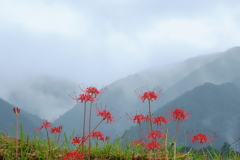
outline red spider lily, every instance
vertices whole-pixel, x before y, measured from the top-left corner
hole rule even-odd
[[[42,128],[46,128],[46,129],[51,127],[51,125],[52,123],[47,121],[47,119],[39,128],[35,128],[35,130],[42,130]]]
[[[149,122],[152,121],[152,116],[147,115],[145,118],[145,122]]]
[[[101,93],[96,87],[89,86],[91,87],[87,87],[85,91],[85,93],[94,94],[96,96]]]
[[[79,144],[83,142],[86,142],[87,138],[85,137],[75,137],[73,138],[71,143],[74,144]]]
[[[96,131],[92,132],[93,133],[89,136],[92,137],[97,139],[97,140],[101,139],[102,141],[104,138],[103,139],[104,135],[101,131]]]
[[[100,138],[97,140],[105,141],[111,138],[108,136],[104,137],[106,138],[102,137],[98,137]]]
[[[146,119],[146,117],[142,114],[135,115],[132,119],[127,113],[127,118],[135,123],[140,123],[141,121],[145,121]]]
[[[184,153],[178,153],[178,156],[182,156],[186,154]]]
[[[67,152],[65,156],[65,157],[62,158],[64,159],[84,159],[84,155],[83,154],[79,154],[77,151],[73,151],[71,152]]]
[[[164,116],[161,116],[154,118],[153,121],[154,124],[159,125],[160,124],[161,125],[163,123],[167,124],[170,120],[166,119]]]
[[[81,143],[80,137],[75,137],[73,138],[71,143],[73,144],[77,144],[76,143],[78,144]]]
[[[157,99],[160,95],[161,94],[161,90],[155,91],[157,92],[153,91],[149,91],[145,92],[142,94],[143,93],[138,91],[140,90],[136,91],[135,90],[136,95],[142,100],[143,103],[147,98],[148,102],[148,106],[149,112],[148,110],[148,115],[150,119],[146,119],[149,120],[149,133],[152,129],[152,118],[151,115],[152,117],[151,108],[150,102]]]
[[[104,119],[102,120],[107,120],[106,124],[109,123],[116,122],[116,120],[109,111],[105,110],[106,109],[102,110],[97,107],[96,106],[95,110],[97,114],[97,116],[100,116]]]
[[[140,93],[136,91],[137,96],[142,100],[143,103],[146,99],[150,101],[156,100],[161,94],[161,90],[157,92],[151,91],[143,92],[145,93],[141,94]]]
[[[60,133],[62,130],[62,126],[58,126],[60,127],[54,127],[50,129],[50,132],[53,133]]]
[[[102,140],[101,138],[98,140],[106,141],[110,139],[110,136],[106,136],[104,139],[104,136]]]
[[[85,88],[87,89],[82,89],[80,86],[80,89],[85,93],[86,93],[94,95],[94,99],[95,98],[100,94],[104,93],[106,91],[106,87],[105,87],[100,90],[99,90],[95,87],[91,86],[89,87]]]
[[[18,115],[20,113],[20,109],[18,107],[14,107],[13,110],[16,115]]]
[[[148,151],[156,149],[161,149],[161,144],[160,146],[159,142],[153,141],[154,142],[147,143],[145,146],[145,147]]]
[[[77,104],[80,100],[81,103],[91,101],[92,101],[93,103],[94,99],[90,94],[83,93],[85,94],[81,94],[77,97],[74,93],[74,95],[70,95],[70,97],[74,100],[76,100]]]
[[[162,138],[165,138],[165,135],[158,130],[152,130],[149,134],[148,132],[147,138],[150,138],[154,140]]]
[[[215,140],[216,136],[217,135],[211,136],[213,137],[208,138],[206,134],[204,134],[200,133],[194,136],[192,136],[188,131],[188,134],[191,138],[192,143],[196,143],[194,142],[199,141],[200,144],[206,143],[211,141]]]
[[[176,109],[172,111],[170,110],[169,109],[170,114],[169,118],[175,120],[173,121],[178,120],[185,120],[189,118],[190,118],[191,111],[187,113],[184,113],[186,112],[182,109],[176,108]]]
[[[144,142],[143,144],[142,140],[135,140],[134,142],[133,140],[132,146],[138,146],[136,145],[144,146]]]
[[[61,126],[63,125],[59,126],[58,128],[60,131],[61,132],[63,127]]]

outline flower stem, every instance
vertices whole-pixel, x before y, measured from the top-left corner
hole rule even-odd
[[[15,134],[16,138],[16,158],[18,155],[18,115],[16,113],[16,136]]]
[[[48,143],[49,149],[49,154],[51,149],[50,144],[50,140],[47,127],[45,127],[47,136]]]
[[[86,139],[90,137],[90,136],[95,130],[104,120],[104,117],[95,127],[91,132],[86,138]]]
[[[202,149],[202,153],[204,157],[204,160],[205,160],[205,158],[204,153],[205,155],[204,150],[202,144],[200,144],[200,148]]]
[[[152,116],[151,111],[150,100],[148,100],[149,114],[149,134],[152,130],[152,123],[151,114]]]
[[[167,142],[168,133],[168,129],[166,129],[166,136],[164,141],[165,153],[165,159],[168,160],[168,155]]]
[[[91,102],[90,105],[89,118],[89,123],[88,132],[90,135],[91,129],[91,120],[92,110],[92,106],[93,102]],[[88,150],[90,154],[91,144],[91,140],[89,136],[88,139]]]
[[[142,134],[141,123],[139,121],[139,128],[140,136],[140,140],[142,140]]]
[[[178,119],[176,127],[176,131],[175,140],[177,142],[178,135],[178,131],[180,122],[180,119]]]
[[[62,132],[58,133],[56,144],[58,145],[60,139],[60,135],[61,133]]]
[[[86,116],[86,101],[84,101],[84,114],[83,127],[82,132],[83,130],[82,134],[83,140],[85,136],[85,130]],[[82,154],[84,154],[84,139],[82,142]]]
[[[177,159],[176,158],[176,142],[173,142],[174,147],[174,151],[173,160]]]

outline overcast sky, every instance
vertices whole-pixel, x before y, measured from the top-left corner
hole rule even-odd
[[[1,83],[10,82],[27,79],[30,76],[48,75],[60,77],[79,83],[107,85],[112,82],[119,79],[138,72],[147,68],[159,66],[184,60],[190,57],[217,52],[224,51],[231,47],[238,46],[240,42],[240,0],[234,0],[162,0],[69,0],[0,0],[0,76]]]

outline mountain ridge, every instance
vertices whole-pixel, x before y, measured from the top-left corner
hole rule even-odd
[[[133,125],[125,118],[126,113],[130,113],[141,112],[146,113],[147,109],[146,104],[141,102],[141,101],[136,95],[134,91],[139,87],[144,91],[151,90],[153,86],[158,87],[163,89],[163,95],[152,104],[152,111],[155,111],[163,106],[172,100],[197,86],[201,85],[207,82],[210,82],[215,84],[219,84],[227,82],[231,82],[239,76],[238,70],[240,69],[240,57],[239,59],[240,51],[240,47],[236,47],[223,52],[211,54],[208,60],[208,55],[200,56],[202,63],[196,64],[193,62],[198,60],[197,58],[188,60],[182,63],[184,64],[179,64],[182,68],[177,66],[174,70],[176,72],[168,73],[171,78],[176,77],[176,75],[170,75],[176,73],[181,75],[181,69],[187,68],[187,70],[183,70],[184,74],[171,82],[173,85],[170,84],[168,87],[164,88],[163,78],[161,78],[162,74],[155,73],[156,80],[155,78],[154,83],[155,84],[151,84],[151,80],[154,76],[152,72],[152,76],[137,74],[129,76],[114,83],[108,86],[108,91],[101,96],[97,103],[101,104],[106,105],[110,108],[115,108],[118,114],[122,118],[119,123],[114,124],[115,128],[114,130],[109,129],[109,127],[105,126],[100,126],[99,129],[102,130],[111,131],[113,136],[121,134],[127,129]],[[57,121],[60,123],[67,123],[63,121],[71,118],[62,116]],[[81,104],[77,104],[72,108],[80,107],[81,109],[77,111],[81,117],[82,109]],[[76,117],[71,117],[72,120],[81,123],[82,120]],[[221,69],[226,72],[221,74]],[[79,131],[81,126],[79,123]],[[228,66],[225,69],[225,64]],[[204,78],[205,74],[208,77]],[[144,80],[140,78],[145,77]],[[166,81],[169,80],[165,77]],[[69,110],[68,113],[73,111]],[[191,66],[192,63],[195,66]],[[220,74],[222,77],[219,78]],[[158,79],[160,81],[157,83]],[[92,121],[97,121],[97,119]],[[149,82],[146,81],[149,79]],[[167,72],[163,70],[163,68],[162,71]]]
[[[15,119],[15,115],[13,111],[13,109],[15,106],[6,101],[1,98],[0,99],[0,105],[1,109],[0,116],[0,121],[2,122],[0,125],[0,130],[10,135],[14,135],[14,133],[12,133],[12,127],[15,127],[16,123]],[[42,118],[41,120],[38,116],[31,114],[20,108],[20,112],[18,116],[19,118],[19,123],[22,122],[23,130],[26,134],[32,136],[34,135],[34,131],[33,128],[35,128],[39,127],[42,123]],[[41,137],[41,134],[40,135]]]
[[[240,129],[238,122],[240,109],[239,107],[240,103],[239,94],[240,96],[240,88],[232,83],[229,82],[217,85],[210,83],[205,83],[196,87],[193,89],[184,93],[157,110],[153,114],[155,117],[160,115],[168,117],[168,111],[177,108],[182,108],[187,112],[191,111],[191,115],[189,119],[180,123],[179,130],[179,142],[185,143],[187,137],[186,136],[186,131],[195,131],[199,130],[201,132],[207,131],[216,132],[218,137],[215,142],[210,142],[214,147],[219,148],[224,144],[224,142],[232,143],[240,137],[239,135]],[[173,138],[175,133],[176,123],[172,121],[165,127],[169,129],[169,138]],[[138,126],[134,125],[136,126],[130,128],[126,136],[133,138],[132,136],[134,133],[138,133]],[[183,145],[192,145],[190,141]],[[147,128],[146,123],[144,128]]]

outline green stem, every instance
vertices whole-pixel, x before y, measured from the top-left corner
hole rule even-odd
[[[151,114],[152,116],[151,111],[150,100],[148,100],[148,104],[149,112],[149,119],[150,117],[149,122],[149,134],[152,130],[152,123]]]
[[[86,101],[84,101],[84,118],[83,122],[84,120],[83,124],[83,128],[82,131],[83,129],[82,136],[83,137],[82,144],[82,154],[84,154],[84,143],[85,139],[84,141],[85,137],[85,130],[86,116]]]
[[[142,132],[141,127],[141,123],[139,121],[139,128],[140,136],[140,140],[142,140]]]
[[[173,160],[177,159],[176,158],[176,142],[173,142],[174,148],[174,153]]]
[[[16,136],[15,134],[16,138],[16,158],[18,155],[18,115],[16,113]]]
[[[59,133],[58,134],[57,140],[56,144],[58,145],[60,137],[61,132]]]
[[[86,139],[90,137],[90,136],[95,130],[104,120],[104,117],[95,127],[91,132],[86,138]]]
[[[167,140],[168,136],[168,129],[166,129],[166,137],[164,141],[165,153],[165,160],[168,160],[168,155],[167,142],[168,138]]]
[[[54,133],[54,143],[56,146],[57,140],[57,133]]]
[[[202,145],[201,143],[200,146],[201,150],[202,148],[202,153],[205,160],[205,156],[203,155],[205,155],[203,146]]]
[[[178,134],[178,132],[180,121],[180,119],[178,119],[176,129],[176,133],[175,138],[177,143]]]
[[[91,122],[92,110],[92,106],[93,102],[91,102],[90,105],[89,118],[89,125],[88,132],[90,135],[91,129]],[[88,142],[88,150],[90,154],[91,144],[91,140],[89,136],[88,140],[89,144]]]
[[[50,144],[50,140],[47,127],[45,127],[47,136],[49,149],[49,154],[51,149]]]

